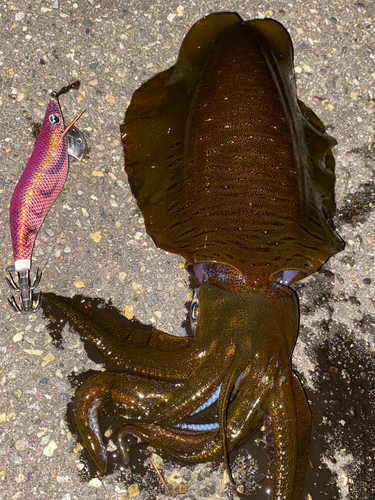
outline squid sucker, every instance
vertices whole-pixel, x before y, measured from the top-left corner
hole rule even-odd
[[[134,94],[121,128],[125,165],[131,188],[144,217],[147,231],[158,247],[186,258],[186,268],[199,285],[191,306],[191,323],[194,337],[177,338],[158,330],[143,331],[123,326],[107,318],[100,310],[78,300],[47,293],[44,298],[59,309],[82,336],[96,346],[104,359],[121,367],[122,371],[97,373],[79,387],[73,403],[75,423],[87,451],[101,473],[106,470],[107,456],[99,420],[100,412],[125,423],[118,433],[118,447],[124,463],[129,460],[125,436],[131,434],[183,461],[200,462],[223,457],[228,476],[232,477],[228,454],[264,421],[272,441],[272,500],[298,500],[302,494],[309,465],[310,410],[302,387],[290,364],[297,336],[299,319],[298,298],[289,285],[317,271],[329,257],[342,250],[344,243],[335,231],[332,219],[335,215],[333,139],[327,135],[320,119],[296,97],[291,39],[282,25],[271,19],[244,21],[235,13],[217,13],[203,18],[190,29],[182,44],[176,64],[143,84]]]
[[[40,306],[41,294],[33,294],[40,281],[41,275],[38,268],[33,285],[30,280],[31,259],[35,240],[39,230],[49,210],[59,195],[64,184],[68,173],[68,154],[82,161],[86,153],[86,142],[80,131],[73,126],[83,112],[74,118],[69,125],[65,128],[58,97],[72,89],[78,89],[80,81],[77,81],[57,92],[51,93],[42,125],[31,156],[16,186],[12,196],[9,215],[14,261],[14,265],[8,267],[8,284],[14,290],[20,292],[20,306],[12,295],[9,303],[15,311],[25,313],[35,312]],[[11,273],[15,271],[19,277],[17,283]]]

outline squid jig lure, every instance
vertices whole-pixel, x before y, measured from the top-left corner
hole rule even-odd
[[[28,313],[37,311],[41,304],[41,293],[35,294],[34,291],[41,279],[42,273],[37,269],[34,281],[30,279],[31,258],[35,240],[39,230],[48,212],[60,193],[67,177],[68,169],[68,154],[81,161],[86,156],[87,150],[86,142],[82,134],[74,125],[83,113],[84,110],[75,117],[65,129],[63,117],[58,100],[59,96],[79,87],[81,82],[77,81],[56,92],[51,93],[42,125],[31,156],[17,184],[12,196],[10,207],[10,226],[14,261],[14,265],[7,267],[8,276],[6,279],[11,289],[20,293],[20,305],[13,296],[7,301],[16,312]],[[17,273],[17,280],[12,276],[13,271]]]

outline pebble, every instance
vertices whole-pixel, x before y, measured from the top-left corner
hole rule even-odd
[[[224,470],[223,475],[221,481],[221,489],[224,490],[230,485],[230,479],[228,474],[226,470]]]
[[[70,479],[70,477],[68,476],[56,476],[56,481],[60,484],[67,483]]]
[[[99,177],[104,177],[104,173],[100,171],[96,170],[93,170],[91,173],[92,176]]]
[[[125,280],[127,276],[128,275],[124,272],[120,272],[118,276],[120,281],[123,283]]]
[[[38,324],[38,325],[34,327],[34,331],[38,333],[40,333],[44,331],[45,329],[45,325],[42,323]]]
[[[100,488],[102,486],[102,482],[97,478],[93,478],[88,482],[88,486],[91,487],[96,488]]]
[[[98,232],[92,233],[91,232],[90,237],[95,243],[99,243],[100,242],[102,237],[101,236],[101,231],[96,231]]]
[[[105,99],[108,103],[113,104],[115,104],[116,101],[114,96],[111,94],[106,94]]]
[[[39,356],[44,352],[38,349],[23,349],[24,352],[31,355]]]
[[[147,490],[143,490],[140,494],[140,500],[148,500],[150,497],[151,496]]]
[[[19,452],[24,451],[28,446],[28,441],[25,439],[20,439],[16,441],[14,445],[15,449]]]
[[[185,482],[189,482],[191,479],[192,473],[188,468],[184,468],[186,469],[183,469],[181,474],[183,479]]]
[[[102,480],[102,483],[104,488],[109,491],[113,491],[115,488],[115,482],[112,476],[104,476]]]
[[[44,429],[44,430],[38,433],[38,437],[41,437],[40,441],[40,445],[43,446],[45,446],[50,440],[50,436],[51,435],[47,434],[44,433],[48,431]],[[44,434],[46,435],[43,435]]]
[[[117,447],[114,442],[110,439],[106,448],[107,451],[109,452],[113,452],[117,450]]]
[[[115,70],[115,72],[120,78],[124,78],[126,75],[126,69],[124,68],[119,68]]]
[[[139,294],[141,293],[143,289],[142,284],[136,283],[137,282],[132,282],[131,287],[132,285],[132,288],[135,292]]]
[[[153,453],[151,454],[151,458],[154,463],[157,467],[158,469],[162,469],[163,467],[163,461],[162,457],[157,454]]]
[[[23,473],[21,471],[15,478],[16,483],[20,484],[20,483],[24,482],[26,478],[25,477]]]
[[[22,464],[22,457],[18,454],[17,450],[12,450],[9,454],[9,459],[8,457],[9,463],[9,464],[11,467],[16,466],[18,466]]]
[[[128,489],[127,491],[127,495],[129,499],[133,498],[139,495],[140,493],[139,487],[137,483],[133,483]]]
[[[43,358],[42,365],[40,366],[44,367],[50,362],[54,360],[55,358],[53,354],[49,353]]]
[[[178,484],[182,482],[182,478],[180,473],[179,472],[175,472],[170,476],[166,478],[168,484]]]
[[[48,444],[43,450],[43,454],[48,457],[52,457],[54,453],[54,452],[57,448],[57,446],[56,442],[52,440]]]
[[[80,347],[81,343],[80,344],[80,340],[78,337],[74,337],[74,338],[66,342],[66,348],[69,350],[74,350]]]
[[[186,485],[182,483],[180,483],[175,487],[173,491],[175,495],[184,494],[188,492],[188,489]]]
[[[130,305],[126,305],[124,309],[124,314],[126,318],[130,320],[134,318],[133,308],[134,307]]]
[[[20,342],[22,339],[25,332],[23,331],[17,333],[13,336],[12,341],[16,343],[16,342]]]

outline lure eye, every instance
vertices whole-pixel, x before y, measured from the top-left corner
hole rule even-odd
[[[60,119],[58,115],[54,114],[51,114],[49,117],[49,119],[50,123],[51,123],[55,125],[60,123]]]
[[[195,291],[195,294],[190,306],[190,322],[192,331],[195,335],[196,326],[198,321],[199,315],[199,289]]]

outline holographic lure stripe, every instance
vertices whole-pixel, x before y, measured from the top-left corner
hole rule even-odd
[[[32,154],[17,184],[12,197],[10,209],[10,224],[14,261],[23,260],[30,260],[36,237],[47,213],[58,196],[65,182],[68,171],[68,147],[64,127],[63,116],[57,98],[51,95],[47,108],[43,123]]]

